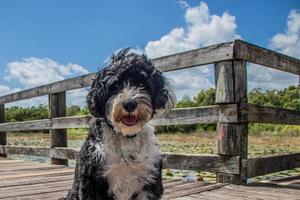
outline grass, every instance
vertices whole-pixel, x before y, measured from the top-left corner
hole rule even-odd
[[[216,137],[214,132],[210,132],[208,133],[196,133],[184,134],[180,133],[174,134],[158,134],[158,138],[160,147],[163,152],[183,153],[194,154],[216,154],[217,150]],[[255,135],[249,135],[248,156],[250,158],[267,156],[279,154],[300,152],[300,136],[289,136],[269,134],[264,134],[263,136]],[[38,146],[49,146],[50,144],[49,134],[35,133],[8,133],[8,144],[13,145]],[[177,178],[178,177],[184,177],[187,179],[201,179],[205,178],[205,180],[210,181],[215,180],[215,174],[201,171],[196,172],[179,170],[170,170],[166,169],[163,173],[164,176]],[[87,129],[68,129],[69,147],[79,148],[86,136]],[[300,168],[293,170],[289,170],[256,178],[255,180],[268,179],[276,177],[296,175],[300,175]]]

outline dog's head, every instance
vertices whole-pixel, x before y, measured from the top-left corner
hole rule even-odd
[[[167,80],[160,71],[156,69],[151,61],[144,55],[139,55],[134,53],[130,53],[130,49],[124,49],[113,55],[108,65],[97,73],[96,77],[93,82],[91,89],[87,97],[88,106],[92,115],[97,118],[104,118],[107,122],[111,124],[116,131],[128,137],[134,136],[140,132],[143,128],[151,119],[154,115],[160,115],[169,111],[174,105],[176,100],[172,88]]]

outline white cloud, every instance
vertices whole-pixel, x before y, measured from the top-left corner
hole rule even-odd
[[[6,85],[0,85],[0,96],[2,96],[6,95],[10,93],[16,92],[20,90],[20,88],[12,88]]]
[[[300,11],[294,10],[292,10],[289,14],[287,22],[287,26],[285,31],[283,32],[285,33],[279,33],[273,36],[272,38],[269,46],[273,49],[281,52],[285,54],[299,58],[300,58]]]
[[[7,65],[5,78],[8,82],[16,80],[20,84],[22,89],[26,89],[54,82],[63,80],[70,77],[82,75],[88,73],[88,70],[81,66],[76,64],[69,63],[65,65],[64,64],[60,64],[48,58],[40,58],[33,57],[29,58],[24,58],[20,61],[16,61],[8,63]],[[82,89],[68,92],[67,105],[78,105],[85,106],[85,100],[86,90]],[[44,96],[25,100],[9,104],[9,106],[15,105],[29,107],[47,103],[47,97]],[[2,92],[6,94],[15,92],[21,89],[16,89],[5,86],[0,86],[0,92],[2,97]],[[81,97],[80,95],[85,95]]]
[[[187,95],[191,97],[196,96],[201,89],[213,88],[214,86],[213,79],[211,82],[210,80],[213,76],[214,71],[212,65],[208,65],[210,66],[203,66],[187,69],[177,71],[169,72],[166,73],[167,78],[170,78],[175,83],[173,83],[175,90],[176,96],[178,100],[182,99],[183,96]]]
[[[16,61],[8,63],[6,73],[5,80],[16,80],[20,82],[24,88],[29,88],[53,82],[62,80],[69,77],[74,76],[80,75],[88,73],[86,69],[76,64],[69,63],[66,65],[60,64],[48,58],[38,58],[33,57],[29,58],[25,58],[21,61]]]
[[[236,33],[237,26],[235,21],[235,17],[226,12],[224,12],[221,16],[210,14],[208,6],[205,2],[200,2],[199,6],[192,7],[185,1],[179,1],[179,3],[185,10],[184,18],[186,23],[184,27],[178,27],[173,29],[167,34],[163,36],[158,40],[148,42],[145,48],[145,52],[149,57],[153,58],[189,50],[209,45],[233,40],[242,37]],[[205,89],[209,87],[214,87],[214,83],[212,81],[213,71],[213,67],[202,66],[198,69],[192,69],[167,73],[175,82],[175,92],[179,100],[185,95],[193,96],[197,94],[200,89]]]
[[[248,85],[250,90],[254,88],[260,88],[264,90],[268,90],[279,89],[285,88],[291,85],[297,85],[299,80],[297,75],[265,67],[260,66],[255,64],[250,64],[248,71]],[[287,25],[285,31],[282,33],[278,33],[273,36],[270,41],[269,48],[294,57],[300,58],[300,13],[296,10],[292,10],[289,14],[287,21]]]
[[[153,58],[188,50],[217,43],[229,41],[242,37],[236,33],[237,24],[236,26],[235,17],[231,15],[227,12],[224,12],[221,16],[215,15],[210,14],[208,6],[205,2],[200,2],[200,5],[195,7],[191,7],[184,1],[178,1],[186,9],[184,17],[186,23],[185,27],[179,27],[175,28],[165,35],[158,40],[148,42],[145,48],[145,52],[148,56]]]
[[[86,105],[87,107],[86,102],[86,98],[88,91],[86,88],[79,88],[81,89],[72,90],[67,92],[66,94],[67,106],[77,105],[85,107]]]
[[[251,90],[255,88],[259,88],[263,90],[270,90],[286,88],[291,85],[297,85],[299,80],[298,76],[293,74],[281,71],[251,63],[248,67],[248,89]]]

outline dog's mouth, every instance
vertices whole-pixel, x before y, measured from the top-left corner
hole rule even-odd
[[[123,118],[121,119],[124,124],[128,126],[135,126],[133,125],[137,124],[138,121],[136,117],[128,115],[128,116],[121,117]]]

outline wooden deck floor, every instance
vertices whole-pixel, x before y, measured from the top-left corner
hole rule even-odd
[[[73,177],[74,168],[68,168],[63,166],[59,166],[29,162],[18,160],[0,160],[0,199],[10,200],[14,199],[31,200],[40,199],[45,200],[49,199],[53,200],[58,198],[64,196],[71,185]],[[165,193],[163,199],[186,200],[194,200],[198,199],[209,200],[217,200],[215,199],[230,200],[259,199],[273,200],[277,199],[296,200],[300,200],[300,177],[294,179],[290,178],[271,182],[258,184],[247,186],[240,186],[221,184],[211,184],[200,182],[187,182],[180,180],[164,180]]]

